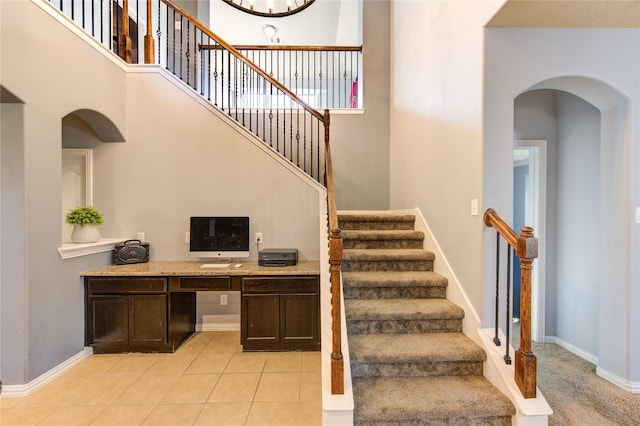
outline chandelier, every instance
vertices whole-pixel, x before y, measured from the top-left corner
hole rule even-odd
[[[297,13],[305,9],[312,4],[316,0],[222,0],[226,3],[240,10],[254,15],[266,17],[283,17]]]

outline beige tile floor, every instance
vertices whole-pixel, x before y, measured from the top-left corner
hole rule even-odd
[[[242,353],[239,332],[202,332],[195,335],[173,354],[103,354],[91,356],[29,396],[17,398],[0,397],[0,426],[51,425],[69,426],[74,425],[225,425],[289,425],[312,426],[321,424],[321,361],[319,352],[257,353]]]

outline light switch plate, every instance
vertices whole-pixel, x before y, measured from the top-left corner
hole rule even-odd
[[[474,216],[478,216],[479,212],[479,210],[478,199],[472,199],[471,202],[471,215]]]

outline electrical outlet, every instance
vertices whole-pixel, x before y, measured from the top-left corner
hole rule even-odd
[[[227,298],[227,294],[221,294],[220,297],[220,305],[225,306],[226,306],[228,302]]]
[[[145,242],[145,233],[143,232],[138,232],[137,235],[137,239],[141,241],[141,242]]]
[[[255,240],[257,244],[261,244],[263,241],[263,237],[261,232],[256,232],[255,235]]]

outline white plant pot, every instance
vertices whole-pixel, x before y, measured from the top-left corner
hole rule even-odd
[[[83,226],[75,223],[71,236],[72,243],[90,243],[98,241],[100,238],[100,233],[97,225],[89,224]]]

